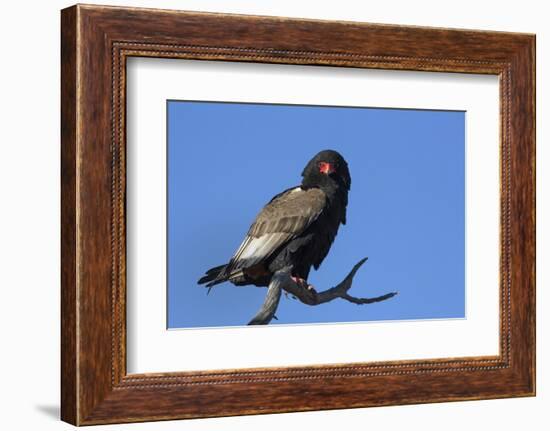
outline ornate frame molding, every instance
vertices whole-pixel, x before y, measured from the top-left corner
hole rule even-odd
[[[287,19],[79,5],[62,10],[62,419],[74,424],[89,424],[338,408],[534,395],[535,367],[535,250],[534,35]],[[126,271],[125,252],[126,58],[136,56],[411,70],[493,74],[500,76],[501,133],[501,254],[500,356],[495,356],[257,369],[127,375],[126,370]],[[262,400],[248,396],[253,391],[263,391]],[[307,36],[314,34],[318,41],[307,42]],[[307,390],[309,395],[306,400],[298,394]],[[258,36],[257,27],[266,30]]]

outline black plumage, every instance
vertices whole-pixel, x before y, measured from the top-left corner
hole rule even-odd
[[[338,231],[339,225],[346,223],[346,211],[351,183],[351,179],[347,163],[337,151],[326,150],[319,153],[309,161],[302,173],[302,182],[300,186],[288,189],[277,195],[261,210],[252,224],[245,238],[229,262],[209,270],[197,283],[210,287],[228,280],[236,285],[247,285],[268,286],[274,272],[287,266],[292,266],[292,275],[300,279],[307,280],[311,267],[317,270],[328,253]]]

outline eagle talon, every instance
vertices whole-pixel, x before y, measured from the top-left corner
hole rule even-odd
[[[314,286],[308,283],[307,280],[304,279],[299,277],[291,276],[292,280],[298,285],[303,288],[313,292],[315,293],[316,292]]]
[[[294,282],[295,283],[301,287],[306,288],[308,287],[307,281],[302,278],[295,276],[291,276],[291,278]]]

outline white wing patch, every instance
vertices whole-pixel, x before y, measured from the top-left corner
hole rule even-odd
[[[286,240],[285,239],[289,237],[289,233],[269,233],[257,238],[247,237],[235,255],[239,256],[239,261],[247,261],[247,265],[253,264],[262,259],[271,251]]]

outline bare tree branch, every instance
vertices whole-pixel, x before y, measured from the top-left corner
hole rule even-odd
[[[288,267],[278,271],[274,274],[268,288],[268,293],[264,302],[260,310],[248,325],[268,324],[274,316],[281,296],[281,290],[284,290],[305,304],[313,306],[321,304],[340,298],[358,305],[380,302],[391,298],[399,292],[391,292],[381,296],[369,298],[361,298],[352,296],[347,293],[352,286],[353,279],[359,268],[367,261],[367,257],[359,261],[352,269],[342,282],[336,286],[321,292],[317,292],[312,289],[308,289],[303,286],[296,283],[291,277],[291,268]]]
[[[280,299],[283,285],[289,277],[289,273],[284,270],[282,271],[277,271],[272,277],[268,288],[268,292],[260,310],[248,324],[249,325],[264,325],[269,323],[275,315]]]

